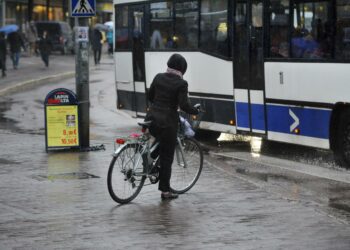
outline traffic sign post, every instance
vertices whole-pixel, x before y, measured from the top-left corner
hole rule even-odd
[[[89,110],[90,105],[89,96],[89,48],[88,23],[88,17],[95,16],[96,12],[96,4],[95,0],[71,0],[70,4],[70,8],[71,16],[75,18],[75,22],[76,64],[76,89],[77,97],[79,101],[80,117],[79,123],[80,135],[80,144],[82,149],[89,149],[90,147],[89,137],[90,133],[89,126],[89,119],[90,121]]]

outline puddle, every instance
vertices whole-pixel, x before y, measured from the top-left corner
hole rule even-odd
[[[89,82],[90,84],[102,82],[104,80],[98,79],[94,80],[90,80]]]
[[[32,176],[32,178],[40,181],[49,180],[79,180],[84,179],[101,178],[98,176],[94,175],[84,172],[74,172],[70,173],[55,174],[47,175],[36,175]]]
[[[19,164],[19,162],[7,160],[7,159],[0,158],[0,164],[4,164],[9,165]]]
[[[237,173],[252,177],[253,178],[267,182],[269,182],[269,180],[275,180],[286,181],[294,183],[297,183],[296,179],[288,177],[289,176],[276,174],[271,173],[253,172],[248,170],[244,168],[237,168],[236,171]]]
[[[342,198],[330,198],[329,201],[329,207],[330,207],[341,210],[345,211],[350,213],[350,201],[346,199]]]

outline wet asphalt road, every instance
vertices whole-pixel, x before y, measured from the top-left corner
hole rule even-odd
[[[205,157],[204,171],[195,187],[189,192],[170,202],[162,202],[156,186],[146,186],[132,204],[119,206],[110,199],[106,186],[106,176],[113,149],[113,139],[119,135],[125,135],[138,130],[135,120],[115,110],[115,94],[112,65],[106,62],[91,72],[90,94],[91,98],[91,145],[105,144],[107,151],[85,152],[45,152],[44,119],[43,99],[49,91],[58,87],[65,87],[74,90],[74,79],[46,85],[42,87],[0,98],[0,212],[0,249],[206,249],[350,249],[350,220],[348,207],[350,184],[273,167],[278,162],[272,152],[268,163],[258,160],[250,161],[213,154],[223,152],[248,158],[251,154],[249,144],[241,142],[219,148],[207,142],[211,150]],[[313,157],[320,158],[320,171],[327,169],[339,175],[350,175],[347,171],[328,164],[322,152]],[[290,157],[297,165],[301,165],[306,158],[297,161],[292,157],[301,157],[296,153]]]

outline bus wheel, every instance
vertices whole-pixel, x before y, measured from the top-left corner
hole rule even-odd
[[[347,111],[342,112],[340,116],[339,121],[338,127],[336,135],[337,136],[336,140],[335,157],[336,162],[341,166],[346,168],[350,168],[350,109],[345,110]]]

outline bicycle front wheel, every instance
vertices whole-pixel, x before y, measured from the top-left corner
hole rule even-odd
[[[140,153],[141,149],[140,145],[136,143],[132,144],[126,144],[120,151],[116,156],[114,156],[110,164],[107,179],[107,184],[109,193],[112,199],[120,204],[124,204],[129,202],[133,200],[138,195],[142,188],[145,181],[146,177],[143,172],[142,158]]]
[[[201,173],[203,166],[203,153],[201,148],[199,144],[195,139],[191,138],[185,138],[181,140],[181,145],[177,144],[175,151],[174,161],[172,165],[172,171],[170,183],[171,191],[175,193],[182,194],[188,191],[194,186],[198,179]]]

